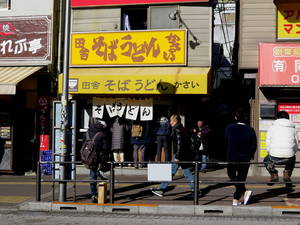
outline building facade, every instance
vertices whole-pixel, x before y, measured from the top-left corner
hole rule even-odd
[[[0,170],[5,171],[18,172],[22,173],[30,170],[34,170],[39,157],[40,141],[41,135],[49,135],[50,127],[50,104],[53,93],[53,83],[55,75],[54,63],[57,52],[52,50],[55,43],[54,35],[55,13],[55,5],[54,1],[46,1],[30,0],[26,1],[18,0],[13,1],[7,0],[0,0],[0,7],[0,106],[0,136],[4,143],[4,149],[1,147],[1,159]],[[49,142],[44,142],[47,146]]]
[[[252,87],[255,88],[255,96],[252,102],[252,124],[256,129],[259,139],[259,150],[257,156],[257,161],[262,161],[267,154],[266,147],[266,132],[273,122],[278,111],[284,110],[290,113],[291,119],[296,125],[297,132],[298,134],[299,110],[299,76],[298,65],[299,55],[298,53],[300,36],[298,30],[300,23],[299,13],[300,11],[300,3],[292,0],[282,1],[265,0],[261,1],[251,0],[252,1],[242,0],[239,3],[240,16],[239,27],[239,71],[245,81],[252,82]]]
[[[173,113],[179,113],[186,128],[191,128],[199,115],[205,116],[209,115],[209,108],[205,105],[208,97],[211,92],[212,80],[212,52],[213,34],[212,30],[213,18],[212,2],[205,0],[175,0],[171,1],[167,0],[155,1],[133,0],[123,3],[123,1],[108,1],[98,0],[94,1],[72,0],[72,15],[69,90],[70,95],[77,103],[77,126],[83,135],[88,127],[88,118],[93,117],[99,117],[108,122],[109,126],[114,122],[117,117],[122,118],[130,124],[136,121],[142,121],[151,127],[155,126],[155,121],[162,116],[168,117]],[[59,82],[59,92],[61,92],[61,76]],[[126,159],[131,160],[131,152]]]

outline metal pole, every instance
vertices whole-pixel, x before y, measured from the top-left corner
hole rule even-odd
[[[41,201],[41,173],[40,166],[40,162],[38,161],[37,165],[37,169],[36,184],[36,201]]]
[[[64,162],[66,161],[67,150],[67,146],[66,139],[67,141],[68,110],[67,112],[68,104],[68,94],[69,72],[69,64],[70,32],[70,18],[71,14],[70,7],[70,0],[65,0],[65,16],[64,43],[64,48],[63,71],[63,89],[61,99],[61,104],[62,108],[61,113],[61,150],[60,163],[61,161],[60,168],[60,178],[61,180],[65,180],[65,166]],[[59,185],[60,186],[59,191],[59,201],[63,203],[66,199],[66,182],[60,182]]]
[[[194,205],[198,205],[199,203],[198,195],[199,183],[199,162],[195,162],[195,167],[194,182]]]
[[[110,203],[114,203],[114,164],[115,163],[111,162],[110,175]]]

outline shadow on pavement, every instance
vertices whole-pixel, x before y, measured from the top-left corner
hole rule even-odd
[[[293,192],[295,190],[291,188],[281,187],[283,188],[268,189],[267,192],[261,193],[262,194],[253,195],[249,203],[257,203],[262,200],[270,198],[277,197],[280,195],[287,194],[287,195]]]

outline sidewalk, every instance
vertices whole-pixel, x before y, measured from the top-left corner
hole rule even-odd
[[[123,175],[116,175],[115,194],[115,205],[108,204],[100,205],[91,203],[89,193],[89,183],[76,183],[76,202],[73,202],[73,183],[68,184],[68,194],[66,203],[57,203],[59,186],[56,183],[56,194],[54,204],[52,200],[51,183],[42,183],[42,198],[41,202],[35,202],[35,176],[1,176],[0,185],[0,208],[2,208],[14,206],[21,210],[46,211],[54,211],[69,210],[89,212],[111,212],[134,213],[145,213],[160,214],[217,215],[243,215],[263,216],[284,215],[300,216],[300,207],[289,207],[285,199],[300,199],[300,190],[299,185],[295,185],[292,189],[287,189],[283,183],[277,183],[272,186],[265,185],[269,177],[263,177],[249,176],[247,182],[247,188],[253,191],[253,195],[248,205],[236,207],[231,206],[234,187],[221,183],[228,181],[225,169],[212,172],[200,173],[199,177],[200,181],[200,187],[203,191],[204,195],[199,198],[199,206],[193,206],[193,200],[186,182],[181,176],[175,177],[175,181],[184,182],[179,184],[171,184],[170,189],[163,198],[152,195],[150,188],[158,185],[147,182],[147,176],[143,175],[124,175],[124,172],[116,170],[116,174],[123,174]],[[139,171],[145,175],[147,169],[141,169],[137,170],[133,168],[125,170]],[[80,174],[77,178],[87,180],[89,175]],[[293,182],[300,182],[300,177],[293,177]],[[45,176],[44,179],[50,179],[50,177]],[[201,183],[205,180],[205,184]]]

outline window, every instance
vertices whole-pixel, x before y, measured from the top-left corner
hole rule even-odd
[[[124,30],[146,30],[147,28],[147,8],[145,7],[133,7],[131,8],[122,8],[122,24],[121,29]]]
[[[150,8],[150,29],[178,29],[179,25],[179,23],[178,18],[172,19],[170,19],[170,15],[175,12],[179,9],[178,6],[153,6],[151,7]]]
[[[177,11],[179,7],[175,5],[173,6],[152,6],[148,7],[144,6],[140,6],[127,8],[122,8],[122,23],[121,30],[136,30],[157,29],[176,29],[179,27],[179,23],[178,19],[170,19],[169,15]]]
[[[0,0],[0,10],[3,9],[9,9],[10,7],[10,0]]]

